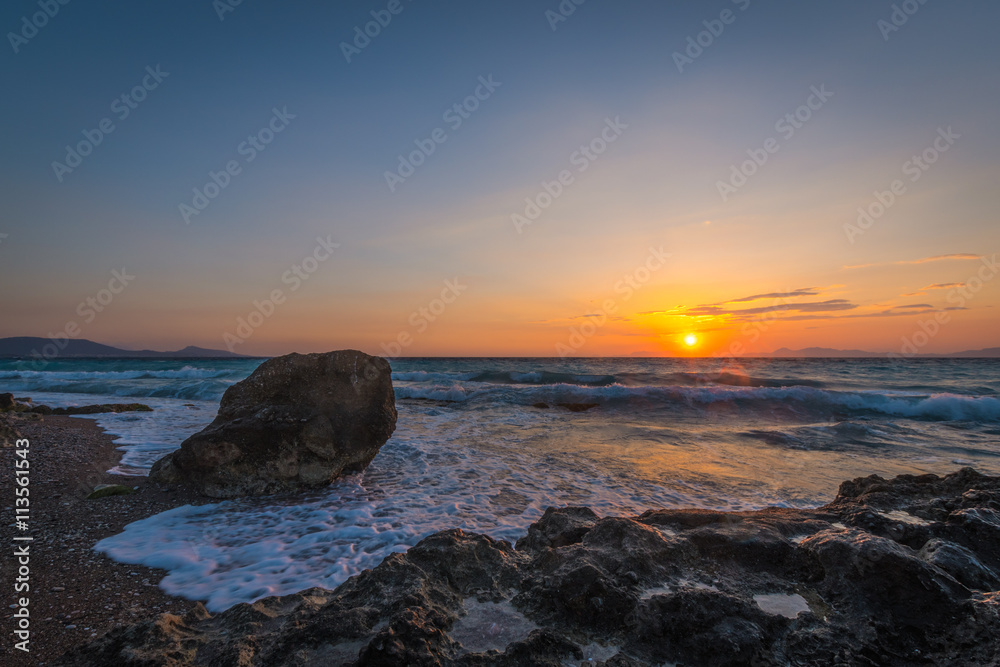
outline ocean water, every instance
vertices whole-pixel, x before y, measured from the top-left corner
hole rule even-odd
[[[118,560],[167,569],[161,586],[169,593],[203,601],[215,612],[237,603],[320,585],[330,588],[440,529],[459,527],[515,542],[548,506],[588,505],[601,515],[631,515],[651,508],[692,506],[725,510],[815,506],[833,499],[840,481],[870,474],[947,473],[965,466],[1000,475],[1000,360],[919,360],[521,359],[401,359],[392,362],[399,415],[396,432],[365,472],[339,480],[325,490],[289,497],[237,500],[171,510],[129,525],[123,533],[101,541],[95,548]],[[251,373],[260,360],[80,360],[51,362],[41,369],[26,361],[0,360],[0,389],[52,405],[144,401],[156,412],[94,416],[116,438],[124,456],[116,472],[142,476],[153,462],[213,419],[224,389]],[[559,404],[596,404],[586,411],[572,412]]]

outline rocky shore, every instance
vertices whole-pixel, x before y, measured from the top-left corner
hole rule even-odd
[[[599,517],[586,507],[550,508],[515,545],[456,529],[437,533],[331,590],[315,589],[236,606],[213,616],[201,605],[168,597],[157,586],[164,572],[115,562],[92,550],[98,540],[121,532],[126,524],[180,505],[208,502],[205,496],[243,495],[328,485],[343,469],[367,464],[392,432],[396,418],[387,364],[350,351],[275,359],[227,391],[215,422],[155,465],[153,479],[108,475],[120,456],[110,437],[92,422],[28,408],[30,401],[5,394],[3,474],[13,489],[14,437],[30,440],[30,529],[17,534],[31,537],[31,654],[16,652],[6,642],[0,649],[2,664],[121,665],[129,666],[472,665],[997,665],[1000,657],[1000,479],[965,469],[947,476],[866,477],[842,483],[834,501],[818,509],[771,509],[729,513],[694,509],[652,510],[635,517]],[[310,379],[325,388],[312,403],[299,396]],[[0,575],[13,580],[14,560],[0,558]],[[2,536],[10,544],[14,527],[7,525]],[[118,405],[93,408],[142,409]]]
[[[814,510],[769,509],[736,513],[695,510],[654,510],[632,518],[598,517],[587,508],[550,509],[516,545],[452,529],[430,536],[404,554],[395,554],[334,590],[312,589],[288,596],[268,598],[211,616],[200,604],[117,629],[61,658],[62,665],[538,665],[996,665],[1000,652],[1000,480],[966,469],[947,476],[902,476],[889,481],[874,476],[843,483],[834,502]]]

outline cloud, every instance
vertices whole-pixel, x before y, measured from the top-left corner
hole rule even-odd
[[[962,286],[962,283],[957,283],[953,282],[951,283],[940,283],[927,286],[915,292],[902,295],[904,297],[911,297],[926,294],[928,291],[949,289]]]
[[[736,313],[744,313],[771,312],[775,310],[795,309],[796,304],[786,304],[781,301],[810,296],[816,296],[829,289],[843,287],[843,285],[834,285],[829,287],[816,287],[802,288],[781,292],[776,292],[757,294],[690,307],[680,305],[668,310],[648,311],[636,313],[641,316],[668,315],[681,315],[691,317],[711,317]],[[780,300],[777,305],[765,308],[734,310],[725,305],[747,303],[767,299]],[[811,304],[801,304],[807,306]]]
[[[569,316],[564,318],[556,318],[541,320],[532,320],[525,323],[535,325],[543,325],[566,326],[578,320],[606,317],[607,322],[625,322],[630,321],[629,317],[614,315],[608,315],[597,313],[590,313],[573,316]]]
[[[712,316],[725,316],[737,319],[744,318],[748,316],[765,314],[777,312],[824,312],[839,311],[855,309],[859,306],[843,299],[834,299],[821,302],[809,302],[790,304],[781,304],[770,306],[735,310],[731,309],[725,309],[713,304],[694,307],[688,310],[684,315],[691,316],[705,315]]]
[[[818,295],[842,284],[829,287],[810,287],[781,292],[758,294],[717,302],[688,307],[678,306],[669,310],[640,312],[641,316],[658,315],[672,315],[690,318],[695,325],[708,324],[705,320],[718,319],[723,326],[712,329],[699,329],[699,331],[723,331],[731,329],[728,323],[760,320],[763,315],[778,314],[768,319],[783,321],[796,321],[904,317],[951,310],[968,310],[964,308],[937,308],[927,303],[909,303],[898,305],[883,303],[863,307],[856,303],[842,298],[819,301],[789,302],[785,300]],[[963,254],[937,256],[891,263],[889,264],[917,264],[939,261],[980,259],[979,255]],[[942,290],[958,287],[962,283],[937,283],[928,286],[917,292],[902,296],[907,297],[917,296],[931,290]],[[733,304],[747,303],[767,299],[779,300],[774,305],[746,308],[732,308]],[[858,310],[862,312],[835,314]]]
[[[956,254],[951,254],[935,256],[913,260],[896,262],[896,264],[919,264],[939,261],[954,260],[977,260],[981,258],[979,255],[968,253],[958,253]]]
[[[727,301],[720,302],[712,305],[722,305],[728,303],[742,303],[771,298],[795,298],[801,296],[814,296],[819,294],[818,288],[801,288],[790,292],[761,294],[744,297]]]
[[[966,307],[949,307],[938,309],[929,306],[925,309],[887,310],[869,313],[859,313],[839,316],[829,315],[801,315],[781,318],[781,321],[827,320],[899,317],[913,316],[942,311],[947,311],[970,310]]]
[[[646,311],[637,313],[637,315],[643,316],[662,315],[667,315],[672,314],[679,313],[685,308],[682,306],[678,306],[669,310],[653,311]]]
[[[855,265],[849,265],[842,267],[844,270],[867,268],[879,266],[910,265],[914,265],[934,262],[960,260],[964,261],[971,260],[979,260],[982,256],[969,253],[955,253],[950,254],[927,257],[911,260],[906,260],[891,262],[875,263]]]
[[[593,314],[587,314],[575,316],[568,318],[570,320],[574,320],[592,318],[597,318],[606,317],[608,321],[628,321],[627,317],[607,315],[603,313],[595,313]]]

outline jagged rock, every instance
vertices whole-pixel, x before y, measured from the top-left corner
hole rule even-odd
[[[275,493],[325,485],[342,474],[365,469],[394,430],[397,414],[388,361],[356,351],[351,350],[318,354],[293,354],[267,360],[246,379],[230,387],[224,394],[217,417],[208,427],[187,439],[178,450],[157,461],[150,471],[151,480],[166,484],[187,484],[209,497],[224,498]]]
[[[0,446],[5,447],[14,447],[17,440],[22,438],[22,435],[16,427],[13,421],[5,417],[0,417]]]
[[[527,535],[519,540],[516,546],[518,550],[539,550],[545,547],[557,548],[580,542],[586,534],[600,518],[591,509],[584,507],[570,507],[558,509],[549,507],[545,512],[540,520],[529,527]]]
[[[31,398],[25,399],[17,398],[11,393],[0,393],[0,413],[11,414],[23,413],[30,410],[31,406]]]
[[[1000,571],[1000,480],[966,469],[943,478],[933,476],[859,479],[843,485],[835,502],[814,510],[777,509],[732,513],[697,510],[656,510],[631,518],[599,518],[585,508],[549,509],[515,548],[486,536],[449,530],[428,537],[404,554],[394,554],[332,591],[316,589],[237,606],[212,616],[199,605],[184,618],[169,615],[113,632],[65,656],[60,664],[142,666],[239,664],[248,666],[337,665],[645,665],[995,665],[1000,654],[1000,594],[995,573]]]

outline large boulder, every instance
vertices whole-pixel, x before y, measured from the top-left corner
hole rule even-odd
[[[223,396],[218,415],[208,427],[184,441],[179,449],[154,463],[150,478],[158,483],[190,485],[206,497],[225,498],[276,493],[326,485],[344,473],[364,470],[394,431],[397,414],[388,361],[353,350],[346,350],[321,354],[291,354],[266,361],[246,379],[230,387]]]

